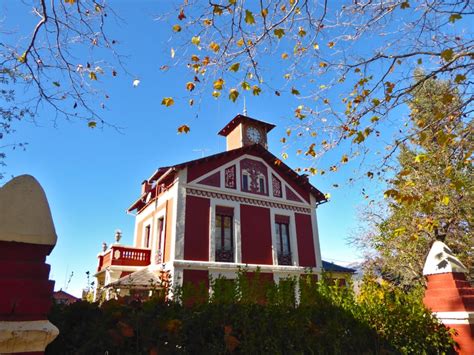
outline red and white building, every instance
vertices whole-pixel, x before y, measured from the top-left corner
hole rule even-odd
[[[318,235],[317,206],[327,201],[324,194],[310,184],[306,175],[299,175],[268,151],[267,135],[275,126],[239,114],[218,133],[227,139],[227,150],[221,153],[172,166],[160,168],[142,183],[141,196],[129,207],[128,212],[136,214],[133,248],[116,243],[99,254],[99,263],[96,275],[99,287],[112,286],[116,289],[145,289],[143,281],[159,282],[164,270],[169,275],[171,284],[208,282],[209,277],[222,276],[233,279],[239,267],[246,267],[251,272],[259,267],[263,278],[278,282],[279,278],[303,274],[309,268],[315,273],[321,272],[322,262]]]

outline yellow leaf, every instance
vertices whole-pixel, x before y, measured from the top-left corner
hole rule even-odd
[[[238,47],[240,47],[244,45],[244,41],[241,37],[241,39],[239,39],[236,43]]]
[[[211,26],[212,24],[212,20],[210,19],[205,19],[204,18],[203,23],[207,28],[207,26]]]
[[[344,154],[341,159],[342,164],[343,163],[347,163],[349,160],[348,156]]]
[[[320,62],[319,65],[319,67],[324,68],[328,66],[327,63],[323,62]]]
[[[191,61],[198,62],[199,62],[200,59],[199,58],[197,55],[193,54],[191,57]]]
[[[222,90],[225,82],[224,81],[222,78],[220,78],[215,81],[214,80],[213,86],[215,90]]]
[[[333,48],[335,44],[336,43],[332,41],[328,43],[328,47],[331,48]]]
[[[254,96],[258,96],[261,92],[260,86],[259,88],[257,85],[253,85],[252,88],[252,93]]]
[[[283,53],[281,56],[282,59],[287,59],[288,58],[288,54],[287,53]]]
[[[444,205],[448,205],[450,201],[450,200],[449,196],[444,196],[442,200],[442,202]]]
[[[89,78],[92,80],[97,80],[97,76],[95,72],[90,72],[89,74]]]
[[[247,91],[251,89],[249,88],[251,88],[249,83],[245,81],[241,84],[242,89],[247,90]]]
[[[316,42],[315,44],[314,42],[313,47],[315,50],[319,50],[319,46]]]
[[[279,38],[280,40],[285,34],[285,33],[284,29],[280,29],[282,28],[278,29],[275,29],[274,32],[275,36]]]
[[[237,0],[229,0],[229,4],[234,5],[236,4]]]
[[[327,193],[324,195],[326,200],[329,200],[331,198],[331,194],[329,193]]]
[[[185,125],[179,126],[177,130],[179,135],[180,134],[185,133],[186,134],[190,131],[190,127],[189,126],[184,124]]]
[[[172,27],[172,28],[174,32],[180,32],[182,30],[180,25],[176,24]]]
[[[211,42],[209,46],[210,49],[217,53],[220,49],[220,48],[219,44],[215,43],[216,42]]]
[[[170,97],[165,97],[164,99],[163,97],[161,104],[166,106],[167,107],[168,107],[174,104],[174,99]]]
[[[174,58],[175,54],[175,51],[172,47],[170,51],[171,58]]]
[[[422,162],[427,157],[426,154],[420,154],[416,156],[415,155],[414,161],[418,163]]]
[[[21,63],[25,63],[26,61],[26,52],[24,52],[19,58],[18,56],[18,61]]]
[[[230,90],[229,95],[229,99],[233,101],[234,102],[235,102],[239,95],[239,91],[238,93],[237,89],[234,88]]]
[[[94,6],[96,12],[101,12],[102,7],[98,4],[95,4],[95,8]]]
[[[461,19],[462,18],[461,14],[457,13],[452,13],[454,14],[451,14],[449,18],[449,22],[454,23],[456,21]]]
[[[282,153],[282,157],[284,160],[288,159],[288,154],[286,153]]]
[[[262,18],[263,17],[265,18],[268,14],[268,10],[269,9],[265,8],[261,11]]]
[[[77,1],[75,0],[64,0],[65,3],[68,3],[72,5],[73,4]]]
[[[466,80],[466,76],[461,74],[457,74],[454,80],[456,84],[457,83],[460,83]]]
[[[188,82],[186,85],[186,89],[189,91],[193,91],[195,87],[195,84],[192,82]]]
[[[231,65],[229,69],[231,71],[236,72],[238,71],[240,67],[240,63],[235,63]]]
[[[252,12],[248,10],[245,10],[245,22],[250,25],[255,24],[255,19]]]
[[[193,36],[191,40],[191,43],[197,46],[199,46],[200,42],[200,36]]]
[[[301,37],[304,37],[306,34],[306,32],[303,27],[299,27],[298,31],[298,35]]]
[[[219,15],[222,15],[223,11],[221,7],[218,5],[214,5],[213,12],[213,14],[221,16]]]
[[[218,91],[213,91],[212,96],[216,98],[220,97],[221,93]]]

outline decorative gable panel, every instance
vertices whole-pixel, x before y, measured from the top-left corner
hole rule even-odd
[[[268,195],[268,175],[267,166],[260,161],[246,158],[240,161],[241,190],[245,192],[249,192],[262,195]]]
[[[298,202],[303,202],[296,194],[294,191],[287,186],[286,185],[285,191],[286,189],[286,197],[289,201],[290,200]]]
[[[220,171],[217,172],[199,181],[198,180],[198,184],[201,184],[215,187],[219,187],[221,186],[220,179]]]
[[[276,197],[283,197],[282,186],[282,185],[281,181],[272,174],[272,188],[273,196]]]
[[[227,188],[236,189],[236,166],[234,165],[231,166],[225,169],[225,187]]]

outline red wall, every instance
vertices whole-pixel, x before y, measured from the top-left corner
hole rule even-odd
[[[272,264],[272,244],[271,235],[270,212],[268,208],[246,205],[241,205],[241,239],[242,261],[244,263],[255,264]]]
[[[295,213],[295,217],[297,238],[298,250],[299,262],[299,266],[314,267],[316,266],[316,262],[313,239],[312,224],[311,219],[311,215]]]
[[[187,283],[193,284],[194,286],[199,287],[202,282],[207,289],[209,286],[209,275],[207,270],[192,270],[186,269],[184,270],[183,271],[183,285]]]
[[[190,260],[209,261],[209,227],[210,199],[192,196],[186,196],[185,221],[184,255],[184,259]]]

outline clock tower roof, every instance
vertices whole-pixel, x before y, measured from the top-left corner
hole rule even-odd
[[[252,124],[256,126],[258,126],[264,129],[266,133],[267,133],[272,130],[275,126],[275,125],[262,121],[243,115],[239,114],[239,115],[235,116],[227,125],[218,132],[219,135],[223,136],[227,136],[238,126],[242,123],[247,123]]]

